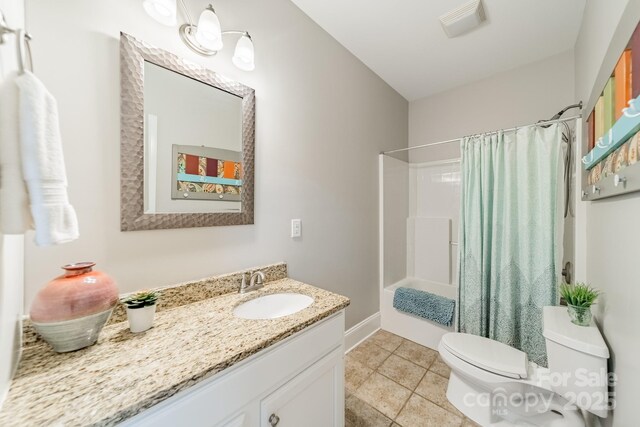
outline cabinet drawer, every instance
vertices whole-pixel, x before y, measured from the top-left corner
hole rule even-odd
[[[286,339],[282,342],[263,350],[244,361],[215,375],[179,393],[123,423],[124,426],[149,427],[157,427],[183,425],[209,427],[219,425],[248,406],[252,401],[256,402],[255,411],[259,411],[257,403],[266,396],[336,348],[343,352],[344,332],[344,310]]]

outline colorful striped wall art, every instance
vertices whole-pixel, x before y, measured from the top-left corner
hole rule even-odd
[[[627,49],[622,54],[615,68],[614,74],[615,82],[615,110],[615,120],[618,120],[623,114],[622,110],[628,106],[628,101],[632,99],[632,91],[631,68],[632,55],[631,50]]]
[[[587,120],[588,132],[588,151],[592,150],[595,146],[595,126],[594,111],[592,111]]]
[[[601,138],[604,134],[605,130],[604,129],[605,126],[604,121],[604,97],[600,96],[595,106],[594,113],[594,133],[596,141]]]
[[[615,81],[614,77],[610,77],[606,85],[603,93],[604,103],[604,123],[603,121],[604,129],[603,127],[604,133],[608,132],[612,127],[615,121],[615,102],[614,98],[615,88]]]
[[[632,87],[632,100],[640,96],[640,23],[635,30],[629,43],[628,47],[631,51],[631,65]]]

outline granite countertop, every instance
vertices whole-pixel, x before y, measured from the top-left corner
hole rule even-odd
[[[131,334],[127,322],[115,323],[104,328],[96,345],[74,352],[57,354],[43,341],[25,348],[21,362],[0,415],[0,426],[23,426],[62,425],[67,426],[114,425],[237,363],[349,305],[348,298],[287,278],[267,283],[262,289],[241,295],[234,292],[158,312],[153,328],[141,334]],[[240,303],[267,294],[280,292],[297,292],[314,297],[314,303],[300,312],[277,319],[261,320],[248,320],[234,317],[231,310]]]

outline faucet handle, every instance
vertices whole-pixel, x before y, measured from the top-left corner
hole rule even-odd
[[[244,291],[247,287],[246,271],[242,273],[242,278],[240,288],[240,293],[244,292]]]
[[[263,285],[265,278],[265,274],[261,271],[257,271],[253,272],[250,277],[250,287],[256,286],[259,287],[263,286]]]

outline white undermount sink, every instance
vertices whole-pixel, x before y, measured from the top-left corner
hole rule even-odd
[[[272,319],[287,316],[298,312],[309,306],[314,302],[313,298],[306,295],[295,293],[279,293],[264,296],[253,299],[239,305],[233,310],[233,314],[237,317],[247,319]]]

